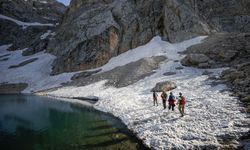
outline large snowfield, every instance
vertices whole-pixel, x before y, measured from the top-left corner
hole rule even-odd
[[[96,109],[113,114],[118,117],[148,146],[154,149],[175,149],[212,148],[219,147],[221,144],[218,139],[235,139],[230,144],[239,145],[236,140],[244,133],[248,132],[249,128],[247,125],[248,119],[246,113],[241,112],[243,109],[239,101],[228,91],[226,86],[222,84],[213,84],[208,75],[201,75],[206,70],[182,66],[184,69],[175,69],[181,66],[179,61],[185,56],[178,53],[183,51],[189,46],[200,43],[206,37],[198,37],[179,43],[173,44],[163,41],[157,36],[147,44],[131,50],[111,59],[107,64],[102,67],[102,72],[110,70],[118,66],[122,66],[131,62],[136,61],[142,58],[154,56],[166,56],[168,59],[161,64],[159,69],[155,70],[154,74],[139,81],[129,86],[121,88],[117,88],[103,85],[107,81],[102,81],[82,87],[63,87],[56,90],[43,93],[49,96],[60,97],[89,97],[96,96],[100,99],[94,106]],[[49,54],[43,52],[30,56],[23,57],[21,54],[22,50],[11,52],[6,51],[7,46],[1,46],[0,55],[11,53],[10,60],[0,62],[1,74],[0,81],[11,83],[25,82],[29,84],[28,88],[22,92],[27,93],[58,86],[63,82],[68,82],[74,73],[63,74],[56,76],[49,76],[51,69],[51,65],[55,57]],[[159,106],[153,106],[152,93],[149,91],[154,87],[156,83],[162,81],[172,81],[177,84],[177,88],[172,91],[177,97],[179,92],[183,93],[187,100],[185,116],[181,118],[177,106],[175,111],[164,110],[159,95],[158,98]],[[39,58],[38,60],[25,66],[14,69],[8,69],[8,66],[15,64],[34,57]],[[215,77],[218,77],[223,69],[205,69],[212,72]],[[176,72],[176,75],[166,76],[162,75],[166,72]]]

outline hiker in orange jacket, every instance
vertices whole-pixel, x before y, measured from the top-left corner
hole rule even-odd
[[[167,95],[168,94],[164,91],[163,90],[161,96],[162,100],[164,109],[166,109],[166,105]]]

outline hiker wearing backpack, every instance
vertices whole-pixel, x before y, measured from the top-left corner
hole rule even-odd
[[[174,111],[175,103],[175,97],[172,92],[170,92],[169,99],[168,98],[169,106],[169,110],[173,109],[171,110]]]
[[[163,90],[161,96],[162,100],[164,109],[166,109],[166,105],[167,95],[168,94],[164,91]]]
[[[179,107],[178,107],[181,114],[181,117],[185,116],[184,115],[184,110],[186,102],[186,100],[184,96],[183,97],[181,91],[179,94],[179,102],[178,100]]]
[[[156,92],[154,90],[153,93],[153,97],[154,107],[156,103],[157,105],[158,106],[157,96],[158,96]]]

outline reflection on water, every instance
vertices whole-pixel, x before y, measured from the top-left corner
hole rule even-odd
[[[32,149],[43,150],[56,149],[99,149],[144,149],[144,147],[134,138],[120,121],[110,115],[104,114],[91,108],[79,106],[78,105],[43,97],[23,95],[0,95],[0,149],[23,149],[27,150]]]

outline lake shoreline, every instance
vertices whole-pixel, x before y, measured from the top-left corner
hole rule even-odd
[[[52,99],[64,102],[76,104],[82,107],[90,107],[95,110],[103,113],[107,115],[111,116],[117,120],[119,120],[120,124],[121,122],[128,132],[125,133],[133,140],[134,140],[138,141],[138,145],[137,149],[140,150],[145,150],[150,149],[143,141],[142,139],[138,138],[136,133],[132,132],[134,131],[128,128],[128,127],[119,117],[115,116],[111,113],[100,110],[95,108],[93,103],[88,102],[81,99],[77,99],[65,97],[59,97],[48,95],[47,95],[44,93],[39,93],[23,94],[17,93],[19,94],[0,94],[1,95],[27,95],[43,97],[52,98]]]

